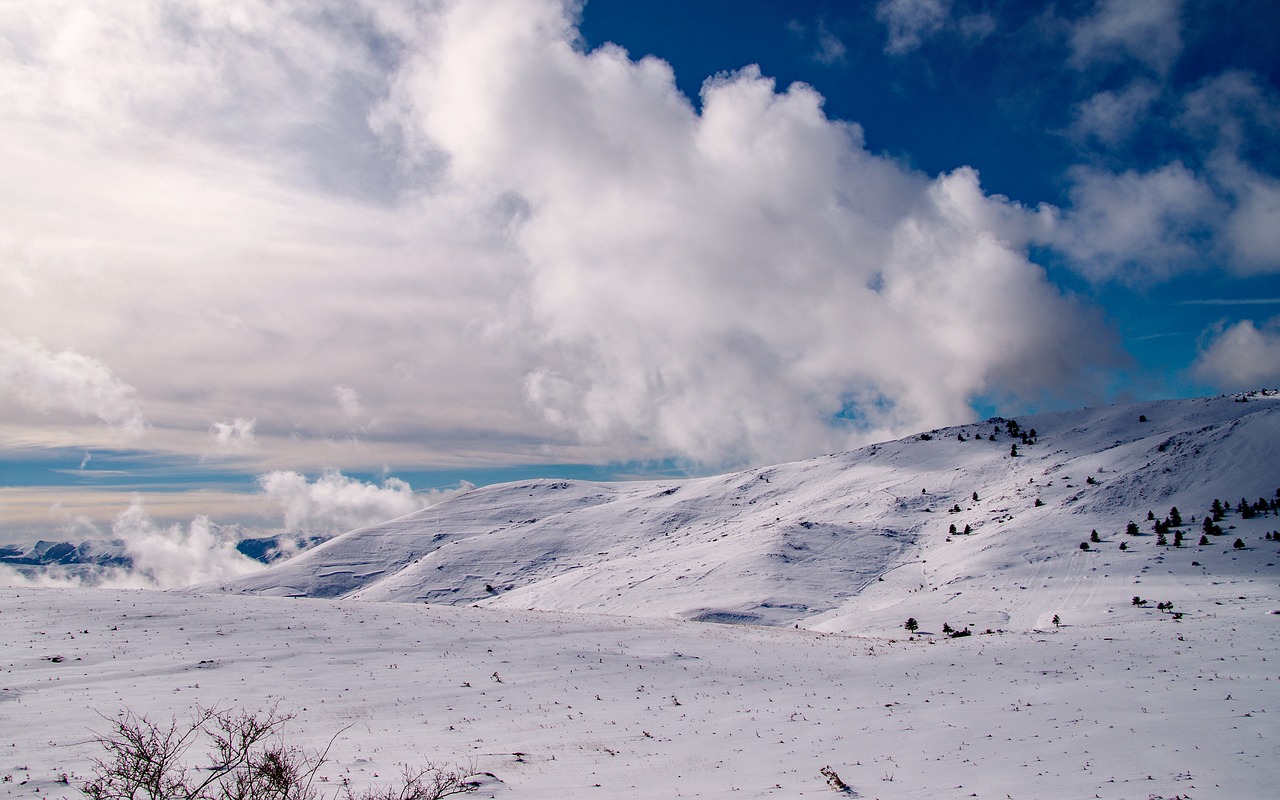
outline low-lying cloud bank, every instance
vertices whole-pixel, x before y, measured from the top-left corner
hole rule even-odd
[[[21,566],[0,565],[0,585],[71,586],[92,585],[114,588],[169,589],[205,581],[245,574],[264,567],[262,563],[241,553],[236,546],[244,532],[237,526],[220,526],[204,516],[198,516],[185,525],[178,523],[166,525],[157,522],[148,515],[141,500],[136,500],[114,520],[108,537],[72,542],[83,554],[84,560],[63,559],[58,563]]]
[[[393,477],[387,478],[379,485],[351,478],[334,469],[329,469],[313,481],[298,472],[277,471],[259,477],[259,483],[266,498],[278,505],[283,513],[284,527],[288,530],[324,535],[331,535],[403,516],[473,488],[472,484],[464,482],[456,489],[415,492],[407,482]]]
[[[239,546],[249,540],[273,557],[292,555],[305,546],[350,530],[402,516],[475,487],[465,482],[455,489],[414,492],[405,481],[389,477],[380,484],[367,483],[330,469],[313,480],[295,472],[274,472],[260,477],[261,498],[278,508],[283,525],[271,528],[250,528],[240,524],[221,525],[201,514],[186,523],[161,523],[149,516],[142,498],[137,498],[113,520],[109,534],[99,530],[88,518],[68,519],[63,534],[68,543],[78,546],[81,555],[67,560],[71,563],[47,563],[18,567],[0,564],[0,585],[93,585],[115,588],[169,589],[244,574],[264,568],[264,562],[246,554]]]

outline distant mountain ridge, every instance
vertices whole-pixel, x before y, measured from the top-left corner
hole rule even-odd
[[[804,461],[697,479],[607,483],[537,480],[484,487],[396,520],[353,531],[255,574],[196,589],[290,596],[479,605],[804,627],[837,631],[879,631],[899,626],[904,609],[980,627],[1034,627],[1048,622],[1043,605],[1094,614],[1121,600],[1172,548],[1157,549],[1148,517],[1181,509],[1190,543],[1200,540],[1191,518],[1201,519],[1212,500],[1275,499],[1280,480],[1280,393],[1257,392],[1225,397],[1138,403],[960,425]],[[1047,588],[1030,608],[1018,596],[1031,580]],[[1129,521],[1140,523],[1143,537],[1123,534]],[[1214,558],[1227,537],[1213,537]],[[1100,542],[1082,549],[1096,529]],[[1266,517],[1245,527],[1262,531]]]
[[[0,564],[28,567],[46,567],[52,565],[86,565],[128,568],[132,563],[121,541],[88,540],[79,543],[39,540],[28,546],[10,545],[0,546]]]
[[[126,542],[121,539],[86,539],[78,542],[38,540],[33,543],[0,545],[0,565],[8,566],[29,579],[35,579],[51,568],[57,568],[60,578],[77,578],[92,586],[101,579],[104,570],[132,571],[137,567]],[[240,539],[235,548],[243,555],[266,564],[283,558],[282,540],[287,540],[293,550],[315,544],[322,540],[318,537],[303,537],[285,534],[277,537]]]

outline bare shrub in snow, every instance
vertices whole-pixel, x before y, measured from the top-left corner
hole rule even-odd
[[[830,766],[824,766],[819,771],[821,775],[825,778],[829,786],[838,791],[844,793],[852,793],[852,790]]]
[[[197,707],[190,721],[162,724],[125,710],[112,719],[109,732],[94,736],[108,754],[93,761],[94,776],[80,788],[89,800],[331,800],[313,786],[318,770],[327,762],[328,747],[323,751],[309,751],[284,741],[281,730],[295,716],[272,709],[261,713]],[[471,771],[428,764],[425,768],[405,769],[401,784],[353,793],[348,787],[340,800],[433,800],[474,791],[479,785],[470,779]],[[209,766],[194,768],[189,763],[187,753],[200,741],[207,742]]]

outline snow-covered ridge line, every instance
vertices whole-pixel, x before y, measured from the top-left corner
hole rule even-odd
[[[1096,614],[1126,597],[1136,579],[1168,551],[1155,547],[1155,536],[1125,537],[1126,524],[1135,520],[1150,534],[1149,511],[1162,518],[1176,505],[1188,521],[1188,543],[1200,541],[1189,520],[1200,520],[1213,500],[1274,498],[1280,482],[1280,394],[1260,392],[1226,397],[1154,402],[1039,415],[944,428],[846,453],[706,478],[625,483],[537,480],[486,487],[396,520],[351,532],[260,573],[200,590],[573,611],[805,627],[852,632],[879,632],[898,627],[908,613],[934,623],[1004,629],[1043,626],[1051,613]],[[1018,597],[1031,581],[1050,588],[1030,604]],[[1204,556],[1224,550],[1216,536]]]

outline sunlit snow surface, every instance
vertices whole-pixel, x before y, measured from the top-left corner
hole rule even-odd
[[[951,429],[846,454],[717,478],[646,484],[520,483],[480,490],[400,520],[340,537],[285,564],[200,594],[28,588],[0,590],[0,772],[4,797],[74,797],[96,751],[89,735],[122,707],[166,720],[198,704],[295,710],[295,738],[316,748],[344,728],[323,774],[334,788],[345,776],[358,786],[395,779],[400,762],[471,762],[486,778],[480,796],[524,798],[835,797],[818,771],[828,765],[862,798],[1272,798],[1280,775],[1280,615],[1278,517],[1225,517],[1226,534],[1198,547],[1199,525],[1187,525],[1184,548],[1157,547],[1145,511],[1201,517],[1213,498],[1271,497],[1280,483],[1280,399],[1254,396],[1246,404],[1225,398],[1092,410],[1018,420],[1039,436],[1012,459],[1007,432],[988,442],[992,422]],[[957,640],[941,635],[943,622],[976,633]],[[901,626],[908,615],[921,622],[914,639]],[[1144,536],[1123,535],[1128,519],[1141,523]],[[1103,541],[1081,551],[1094,527]],[[1180,619],[1153,606],[1169,600]],[[953,521],[973,534],[948,536]]]
[[[864,798],[1002,797],[1029,798],[1270,797],[1277,781],[1277,632],[1272,580],[1243,576],[1201,589],[1204,597],[1180,623],[1160,612],[1121,606],[1107,618],[1045,631],[894,642],[784,629],[553,613],[277,598],[192,596],[98,590],[3,590],[4,668],[0,724],[5,797],[75,797],[56,776],[84,777],[93,748],[86,734],[122,706],[160,716],[185,715],[194,703],[257,708],[277,701],[299,713],[293,731],[314,748],[347,725],[325,774],[333,784],[348,774],[357,784],[396,776],[398,762],[469,760],[501,780],[482,795],[518,798],[831,796],[818,771],[828,764]]]

